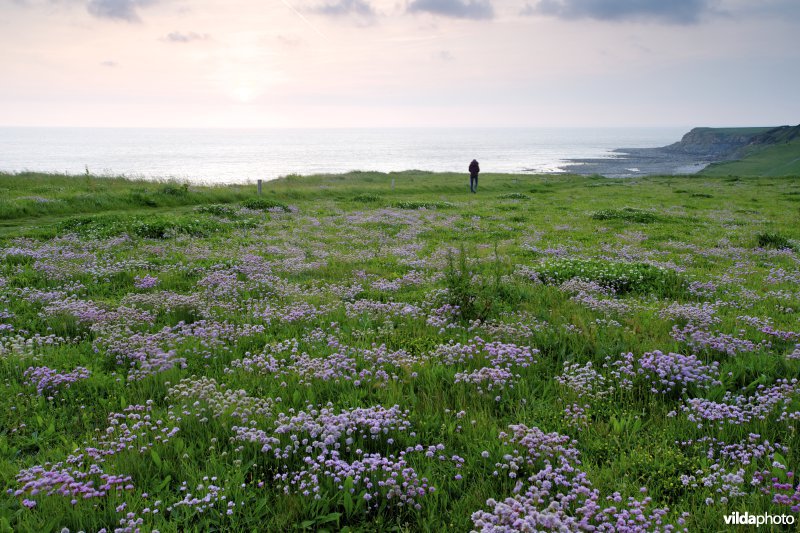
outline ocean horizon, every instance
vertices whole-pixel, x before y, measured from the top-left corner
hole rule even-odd
[[[689,128],[666,127],[632,128],[365,128],[327,129],[236,129],[0,127],[0,171],[14,173],[30,171],[76,175],[88,172],[94,175],[152,179],[175,179],[198,183],[235,183],[275,179],[286,175],[335,174],[358,170],[386,172],[412,170],[443,172],[464,172],[472,158],[479,159],[483,173],[557,173],[571,159],[616,157],[612,150],[623,148],[644,148],[664,146],[678,141]]]

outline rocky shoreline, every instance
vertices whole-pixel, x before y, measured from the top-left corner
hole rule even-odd
[[[608,177],[630,177],[652,175],[683,175],[697,173],[712,163],[723,159],[713,156],[701,157],[695,154],[678,153],[667,148],[621,148],[613,151],[614,155],[607,158],[581,159],[569,159],[567,163],[561,167],[563,173],[583,175],[600,175]]]
[[[739,159],[746,155],[748,149],[791,142],[800,137],[800,125],[796,126],[725,128],[710,128],[700,127],[692,129],[678,142],[668,146],[653,148],[621,148],[613,151],[611,156],[604,158],[582,159],[569,159],[561,168],[563,173],[586,175],[600,175],[608,177],[627,177],[651,175],[678,175],[695,174],[712,163]]]

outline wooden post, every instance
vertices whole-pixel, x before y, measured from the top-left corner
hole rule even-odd
[[[262,193],[262,179],[258,179],[257,182],[257,189],[258,195],[261,195]]]
[[[395,180],[396,179],[392,178],[391,183],[391,189],[394,190],[395,186]]]

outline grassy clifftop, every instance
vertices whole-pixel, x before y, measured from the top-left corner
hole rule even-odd
[[[705,156],[711,156],[723,159],[735,158],[740,149],[752,143],[754,139],[771,131],[774,128],[764,127],[732,128],[719,128],[697,127],[686,133],[680,141],[664,148],[668,151],[683,154],[691,154]]]
[[[784,176],[800,174],[800,125],[791,127],[785,126],[770,129],[753,136],[748,143],[736,151],[736,159],[712,164],[701,173],[707,176],[724,176],[728,175],[749,176]]]

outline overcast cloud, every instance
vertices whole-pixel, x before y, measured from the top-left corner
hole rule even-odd
[[[679,24],[686,24],[697,23],[710,9],[712,2],[708,0],[541,0],[528,5],[524,13],[548,15],[566,19],[588,18],[602,20],[647,20]]]
[[[130,22],[140,22],[140,17],[138,13],[138,8],[153,4],[156,0],[90,0],[87,5],[87,9],[89,13],[96,17],[120,20]]]
[[[727,126],[797,124],[800,120],[798,23],[800,19],[799,0],[279,0],[0,0],[0,126],[282,127],[513,126]]]
[[[369,19],[374,17],[376,13],[370,4],[363,0],[337,0],[312,8],[313,12],[325,15],[337,17],[351,15],[356,15],[363,18]]]
[[[207,34],[202,34],[195,32],[183,32],[175,31],[169,33],[165,38],[166,41],[176,43],[188,43],[194,41],[200,41],[209,40],[210,36]]]
[[[408,11],[412,13],[425,12],[446,17],[470,19],[492,19],[494,16],[494,10],[492,5],[489,0],[414,0],[408,6]]]

